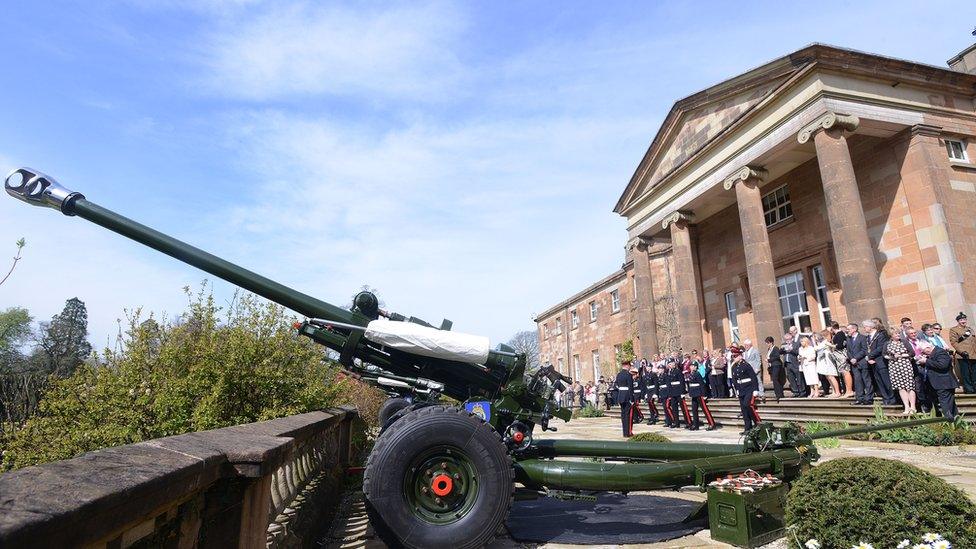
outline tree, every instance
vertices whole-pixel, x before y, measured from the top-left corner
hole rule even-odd
[[[0,286],[7,280],[14,270],[18,262],[21,258],[21,253],[26,244],[25,238],[21,238],[16,241],[17,250],[17,254],[13,258],[12,264],[10,268],[6,274],[0,281]]]
[[[621,343],[620,349],[615,358],[618,366],[627,361],[632,361],[636,358],[635,356],[632,339],[631,339]]]
[[[128,315],[118,350],[106,349],[62,380],[52,377],[37,411],[10,436],[0,470],[67,458],[96,449],[194,431],[218,428],[312,411],[346,403],[355,403],[364,422],[375,426],[379,405],[386,399],[384,394],[355,380],[339,380],[336,364],[323,360],[322,348],[307,338],[298,336],[292,326],[294,319],[282,307],[245,293],[231,301],[225,310],[215,306],[212,294],[192,294],[190,304],[178,320],[140,317],[138,310]]]
[[[518,352],[526,354],[526,367],[527,371],[533,371],[539,367],[539,343],[537,331],[531,330],[527,330],[518,332],[511,337],[507,344]]]
[[[31,323],[32,319],[26,309],[15,307],[0,311],[0,362],[0,366],[8,365],[8,355],[20,355],[20,348],[31,334]]]
[[[59,377],[67,377],[91,355],[92,347],[87,340],[87,310],[84,302],[75,297],[68,300],[62,312],[54,316],[50,323],[41,323],[41,336],[38,342],[44,367],[46,371]]]

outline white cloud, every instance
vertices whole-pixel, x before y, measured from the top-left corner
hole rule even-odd
[[[291,4],[274,3],[265,8],[249,10],[218,18],[217,29],[207,37],[203,53],[204,63],[211,70],[204,83],[221,95],[257,100],[325,93],[354,97],[364,92],[383,97],[424,99],[430,93],[440,94],[458,75],[460,66],[450,46],[463,28],[463,19],[448,5],[406,3],[397,7],[353,9],[311,2]]]

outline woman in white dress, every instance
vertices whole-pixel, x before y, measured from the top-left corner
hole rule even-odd
[[[831,386],[831,394],[829,398],[839,398],[842,396],[840,389],[838,378],[838,373],[833,352],[836,347],[832,342],[832,333],[828,330],[824,330],[815,335],[816,343],[814,347],[816,351],[816,368],[818,375],[826,376]]]
[[[817,373],[816,351],[809,337],[805,335],[800,338],[800,346],[798,350],[798,357],[800,361],[800,366],[804,376],[805,382],[809,388],[809,398],[818,398],[820,395],[819,377]]]

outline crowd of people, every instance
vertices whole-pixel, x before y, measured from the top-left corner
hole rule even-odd
[[[766,389],[761,381],[764,364],[775,400],[786,398],[786,390],[794,398],[849,398],[853,405],[872,405],[876,396],[886,405],[902,404],[904,415],[936,409],[944,416],[953,420],[958,413],[953,394],[959,385],[952,368],[954,361],[959,365],[964,393],[976,393],[976,338],[965,314],[959,313],[955,324],[944,337],[941,323],[926,323],[916,328],[910,318],[902,318],[897,328],[888,329],[878,317],[842,327],[835,321],[830,328],[814,333],[805,333],[792,326],[779,343],[771,336],[765,338],[765,352],[761,353],[749,338],[720,349],[654,355],[636,362],[626,361],[614,379],[599,378],[596,382],[573,383],[559,397],[563,406],[620,407],[623,435],[631,437],[634,422],[644,421],[654,425],[662,416],[665,427],[680,428],[683,419],[685,428],[695,430],[701,428],[700,416],[704,416],[709,431],[718,427],[708,408],[707,398],[738,398],[746,431],[760,421],[757,404],[766,401]],[[646,403],[651,416],[644,419],[638,403]]]

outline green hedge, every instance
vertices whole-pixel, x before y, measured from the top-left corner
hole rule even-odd
[[[976,547],[976,506],[964,493],[940,478],[918,468],[901,462],[876,458],[859,457],[833,460],[817,466],[794,482],[787,499],[786,520],[796,537],[790,536],[790,544],[802,543],[811,538],[818,540],[822,547],[851,547],[863,541],[878,547],[895,547],[905,538],[913,539],[926,532],[940,533],[956,547]]]
[[[642,432],[636,434],[629,439],[630,442],[660,443],[668,443],[672,442],[670,439],[663,435],[652,432]]]

